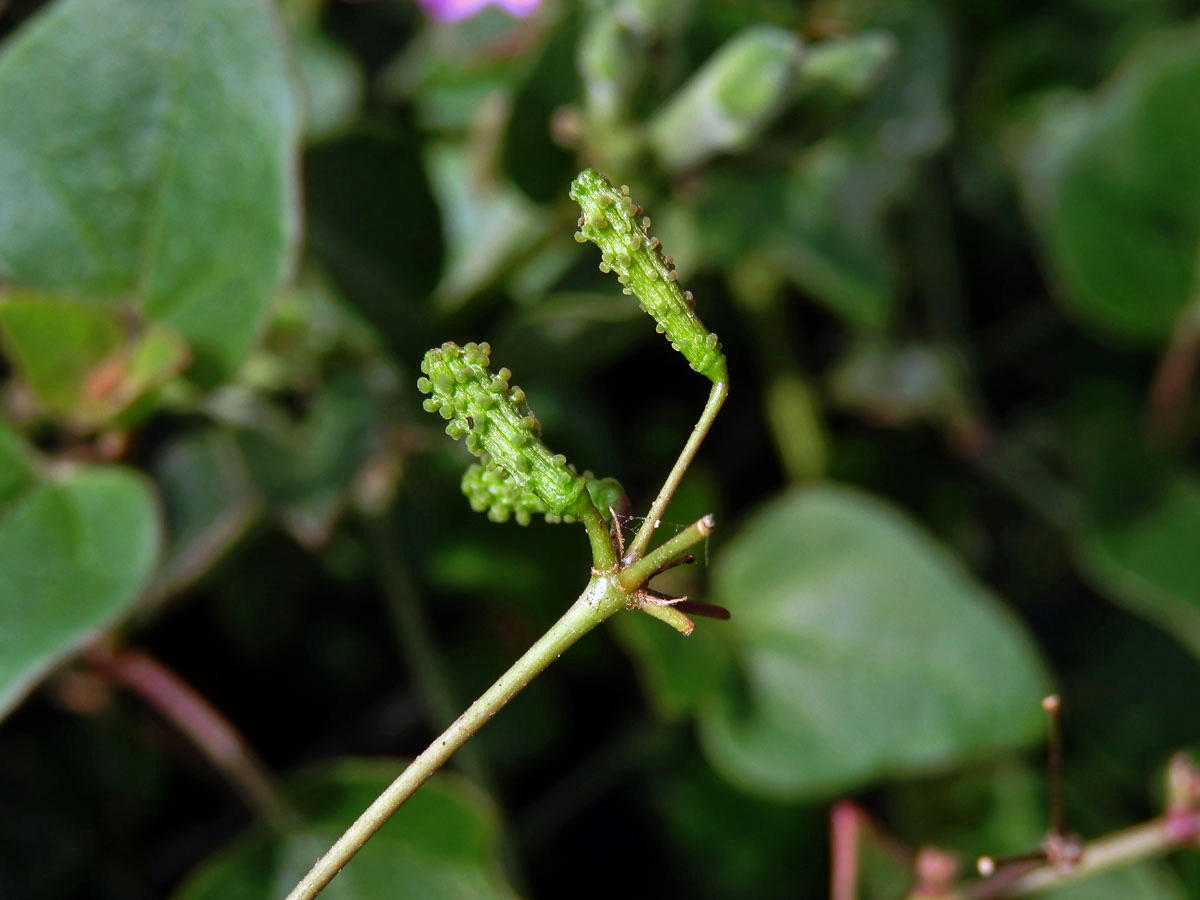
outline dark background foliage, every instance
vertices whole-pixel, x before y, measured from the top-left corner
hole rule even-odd
[[[499,715],[455,761],[462,776],[437,782],[343,886],[347,896],[808,897],[827,893],[830,804],[851,797],[905,845],[1004,855],[1035,847],[1047,826],[1039,695],[1053,686],[1065,700],[1067,823],[1091,837],[1157,814],[1166,759],[1195,742],[1200,695],[1200,503],[1191,381],[1200,341],[1200,34],[1195,3],[1165,2],[550,2],[522,21],[491,7],[460,23],[440,23],[406,0],[179,3],[61,0],[0,5],[0,339],[5,375],[0,494],[0,694],[0,897],[280,896],[321,847],[265,830],[199,750],[79,649],[106,639],[164,661],[236,725],[322,840],[334,837],[399,766],[352,759],[412,756],[546,628],[582,587],[590,561],[577,526],[495,524],[470,511],[458,488],[466,456],[421,409],[415,382],[421,354],[444,341],[487,340],[527,393],[551,446],[582,467],[617,477],[643,510],[688,434],[707,390],[573,235],[569,182],[584,164],[630,184],[730,359],[732,395],[667,517],[669,531],[712,511],[720,524],[700,562],[669,585],[734,611],[686,639],[630,614],[583,641]],[[1057,896],[1200,897],[1200,868],[1185,854],[1107,875]],[[866,852],[863,897],[903,897],[907,876]]]

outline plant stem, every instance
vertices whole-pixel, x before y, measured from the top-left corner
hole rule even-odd
[[[1014,878],[1001,880],[1003,872],[992,879],[980,882],[967,892],[968,900],[994,900],[1026,896],[1091,876],[1102,871],[1144,860],[1186,846],[1193,846],[1200,832],[1200,814],[1192,812],[1179,816],[1158,818],[1095,840],[1084,845],[1083,854],[1078,864],[1066,869],[1044,863]]]
[[[715,524],[712,515],[706,515],[676,535],[649,554],[621,570],[616,577],[625,591],[636,591],[665,565],[683,554],[710,534]]]
[[[626,551],[624,561],[628,564],[642,557],[674,493],[702,443],[728,394],[729,386],[727,380],[714,383],[703,411],[690,436],[653,503],[647,516]]]
[[[272,774],[253,752],[236,728],[211,704],[165,664],[143,652],[96,645],[86,653],[85,658],[98,674],[131,690],[187,737],[217,771],[221,773],[250,809],[279,831],[291,831],[299,824],[300,818],[281,797]]]
[[[615,566],[617,561],[608,527],[599,512],[593,509],[586,512],[581,518],[588,535],[593,558],[593,567],[600,572],[611,571]]]
[[[1196,297],[1180,314],[1154,376],[1147,400],[1145,417],[1152,434],[1162,440],[1172,440],[1178,436],[1186,415],[1197,365],[1200,360],[1200,297]]]
[[[573,605],[524,655],[481,696],[439,737],[432,742],[347,830],[288,895],[286,900],[312,900],[402,804],[501,708],[584,634],[627,605],[627,597],[610,577],[596,575]]]

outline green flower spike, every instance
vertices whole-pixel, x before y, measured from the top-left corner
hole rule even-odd
[[[592,241],[602,252],[601,272],[616,271],[625,293],[637,296],[643,309],[655,319],[660,333],[665,333],[673,348],[681,352],[695,370],[709,378],[714,384],[727,382],[727,365],[717,334],[708,332],[694,310],[693,296],[680,288],[672,259],[662,254],[660,242],[649,234],[650,220],[630,198],[628,186],[617,189],[604,177],[591,169],[585,169],[573,182],[570,195],[582,209],[576,241]]]
[[[418,380],[418,389],[431,396],[424,401],[424,408],[447,419],[446,433],[455,439],[464,438],[467,448],[482,461],[466,471],[461,485],[473,508],[500,522],[514,516],[520,524],[527,524],[533,514],[544,514],[548,521],[569,520],[596,509],[607,518],[609,497],[623,493],[612,479],[594,480],[590,473],[578,474],[562,455],[554,455],[540,440],[540,424],[525,404],[525,392],[509,383],[511,374],[506,367],[493,375],[489,369],[490,347],[487,343],[459,345],[447,343],[426,353],[420,368],[426,375]]]

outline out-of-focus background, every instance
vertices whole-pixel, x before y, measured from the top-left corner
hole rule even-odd
[[[415,384],[423,351],[444,341],[485,341],[526,392],[551,447],[600,476],[616,476],[643,512],[699,414],[708,390],[574,234],[570,181],[585,164],[630,187],[729,357],[732,394],[662,526],[667,535],[709,511],[719,526],[694,565],[662,576],[659,588],[729,607],[731,622],[703,620],[687,640],[648,617],[625,613],[583,641],[502,712],[336,881],[331,898],[795,898],[829,894],[831,808],[858,827],[858,879],[840,878],[841,899],[900,900],[913,888],[912,851],[933,845],[956,855],[959,887],[972,882],[974,857],[1033,851],[1049,829],[1043,695],[1063,697],[1066,827],[1092,838],[1159,814],[1167,759],[1198,741],[1200,696],[1200,491],[1195,367],[1200,356],[1200,24],[1195,3],[1178,0],[1031,2],[711,0],[422,0],[11,0],[0,5],[0,897],[278,898],[390,777],[555,620],[587,580],[588,546],[578,525],[494,523],[471,511],[458,486],[468,456],[421,407]],[[1187,851],[1121,868],[1054,896],[1154,900],[1200,897],[1200,862]]]

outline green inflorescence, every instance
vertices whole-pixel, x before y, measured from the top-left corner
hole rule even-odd
[[[675,349],[682,353],[692,367],[715,383],[727,382],[726,361],[716,334],[708,332],[693,309],[692,293],[681,290],[671,257],[663,255],[659,240],[649,235],[650,221],[632,200],[627,187],[616,189],[605,177],[587,168],[573,182],[570,195],[581,207],[582,213],[575,237],[578,242],[591,241],[602,251],[601,272],[616,271],[625,293],[637,296],[643,309],[654,318]]]
[[[547,512],[546,504],[536,495],[524,489],[513,480],[511,476],[495,467],[474,463],[464,473],[461,483],[462,490],[474,511],[487,513],[489,519],[495,522],[505,522],[512,518],[522,525],[527,525],[535,514],[554,516]]]
[[[607,499],[621,488],[611,479],[595,480],[589,471],[581,475],[562,455],[552,454],[540,439],[540,424],[526,405],[524,391],[510,383],[511,373],[504,367],[494,374],[490,370],[490,347],[487,343],[445,344],[426,353],[420,368],[425,375],[418,380],[418,389],[431,396],[423,402],[425,410],[438,413],[447,420],[446,433],[456,439],[464,439],[467,448],[482,461],[465,472],[461,485],[474,510],[487,512],[492,521],[506,521],[511,517],[526,525],[533,514],[543,514],[548,521],[572,520],[596,508],[607,518]]]

